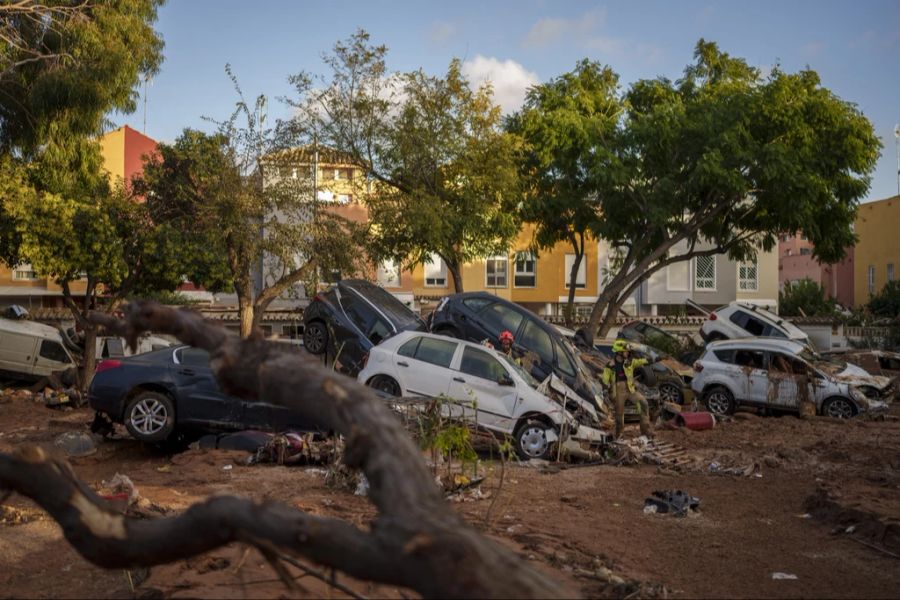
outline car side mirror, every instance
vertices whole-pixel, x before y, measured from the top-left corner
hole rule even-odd
[[[503,375],[499,378],[497,383],[502,386],[514,386],[514,382],[512,378],[508,375]]]

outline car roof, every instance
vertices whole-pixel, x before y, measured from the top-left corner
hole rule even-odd
[[[806,333],[789,321],[770,311],[762,307],[747,302],[737,301],[732,301],[726,306],[744,309],[770,323],[780,327],[786,331],[791,339],[808,338]]]
[[[27,335],[60,341],[62,336],[57,329],[48,325],[28,320],[17,320],[0,318],[0,333],[7,332]]]
[[[800,342],[784,338],[762,337],[754,337],[752,338],[741,338],[730,340],[726,340],[714,341],[707,344],[707,349],[740,349],[763,350],[774,350],[787,352],[795,354],[808,347]]]
[[[494,353],[498,351],[478,343],[442,335],[422,331],[408,330],[399,333],[385,340],[374,348],[385,347],[400,346],[414,336],[426,337],[434,339],[446,340],[463,345],[488,351]]]

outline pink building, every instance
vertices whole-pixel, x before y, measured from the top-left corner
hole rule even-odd
[[[821,285],[828,296],[834,298],[843,306],[850,307],[854,305],[854,248],[848,248],[846,256],[841,262],[834,264],[823,264],[812,257],[813,246],[802,233],[796,236],[784,235],[779,238],[779,288],[783,290],[785,283],[800,281],[807,278]]]

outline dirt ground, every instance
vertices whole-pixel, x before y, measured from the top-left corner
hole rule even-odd
[[[762,417],[746,412],[705,432],[659,431],[658,438],[685,448],[693,460],[682,467],[596,465],[562,469],[509,465],[501,489],[497,490],[501,463],[484,458],[480,468],[489,476],[482,486],[486,498],[453,503],[468,521],[559,581],[565,595],[687,597],[815,597],[884,598],[900,596],[900,408],[894,405],[888,421],[837,421],[824,418]],[[58,526],[29,501],[14,495],[0,507],[0,597],[180,598],[185,597],[346,597],[310,575],[298,578],[298,590],[288,591],[261,555],[235,544],[189,560],[140,571],[105,571],[86,562],[65,541]],[[69,460],[78,476],[96,488],[119,472],[131,478],[143,498],[175,512],[211,494],[224,492],[277,500],[314,514],[340,517],[362,526],[375,514],[365,497],[326,487],[322,468],[265,465],[241,466],[245,453],[196,449],[170,455],[128,440],[102,442],[94,455]],[[92,415],[88,409],[53,410],[31,400],[17,399],[0,404],[0,451],[7,453],[23,443],[36,443],[53,452],[53,439],[67,431],[85,431]],[[700,499],[700,512],[683,518],[643,512],[644,499],[655,490],[683,490]],[[355,581],[338,572],[337,581],[368,597],[411,597],[410,591]],[[749,476],[719,474],[729,468],[748,471]],[[773,579],[775,573],[789,574],[791,579]]]

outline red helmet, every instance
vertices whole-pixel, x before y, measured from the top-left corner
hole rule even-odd
[[[511,343],[514,341],[514,337],[512,333],[508,330],[504,330],[499,336],[499,341],[502,342],[507,341]]]

